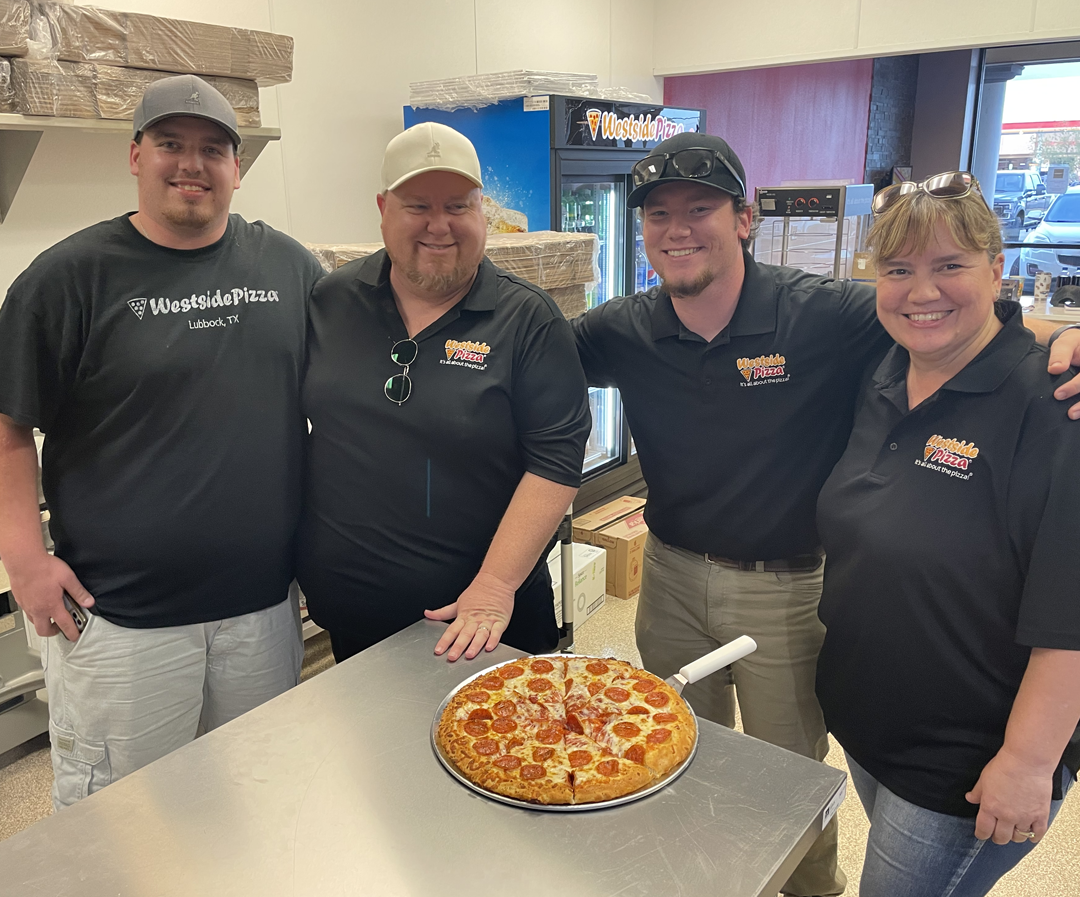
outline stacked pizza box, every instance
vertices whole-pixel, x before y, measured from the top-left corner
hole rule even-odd
[[[527,233],[491,234],[487,237],[486,255],[498,266],[544,289],[559,306],[568,319],[585,312],[587,292],[599,278],[597,266],[598,242],[594,234],[585,234],[540,231]],[[358,244],[306,244],[327,271],[332,271],[349,261],[367,256],[383,248],[381,243]]]
[[[415,108],[431,108],[449,110],[465,107],[477,108],[512,98],[553,94],[591,96],[599,96],[599,83],[597,74],[528,70],[513,70],[504,72],[476,74],[444,79],[410,83],[410,104]]]
[[[178,73],[198,74],[219,89],[234,107],[240,127],[257,127],[261,124],[258,88],[291,81],[293,38],[283,35],[40,0],[0,0],[0,55],[14,58],[0,61],[0,78],[8,74],[8,91],[0,81],[0,111],[64,117],[130,119],[141,94],[152,81]]]

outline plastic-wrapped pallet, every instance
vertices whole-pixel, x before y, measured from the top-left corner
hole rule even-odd
[[[597,262],[598,242],[594,234],[537,231],[528,233],[494,234],[488,236],[486,253],[496,265],[546,290],[582,284],[590,284],[600,280]]]
[[[11,81],[11,64],[9,60],[0,58],[0,113],[13,113],[16,111],[15,106],[15,97],[13,87]]]
[[[566,319],[572,319],[584,313],[587,309],[587,288],[585,284],[575,284],[565,287],[550,287],[546,291],[559,307]]]
[[[146,88],[154,81],[173,75],[167,72],[99,65],[93,66],[95,81],[95,93],[98,111],[101,118],[129,120],[133,118],[134,110]],[[238,127],[259,127],[261,123],[259,107],[259,91],[256,82],[210,76],[205,76],[205,80],[222,93],[236,112]]]
[[[430,108],[448,110],[466,107],[477,108],[511,98],[552,94],[594,96],[599,92],[598,77],[594,74],[523,70],[514,70],[505,72],[480,74],[437,80],[410,83],[410,104],[415,108]]]
[[[25,56],[28,51],[29,29],[31,18],[31,9],[27,0],[0,0],[0,56]]]
[[[375,243],[351,244],[316,244],[308,243],[304,244],[316,257],[327,272],[331,272],[350,261],[373,254],[383,248],[383,242]]]
[[[26,115],[36,115],[72,118],[98,118],[94,84],[94,66],[78,63],[21,59],[12,59],[11,64],[11,79],[14,96],[14,111]]]
[[[122,66],[170,72],[229,77],[255,81],[262,87],[291,81],[294,40],[289,36],[228,27],[42,0],[33,4],[32,36],[44,46],[38,53],[60,60]]]

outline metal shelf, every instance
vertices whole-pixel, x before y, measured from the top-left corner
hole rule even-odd
[[[45,131],[62,132],[66,131],[131,134],[131,121],[92,119],[62,118],[13,114],[0,114],[0,224],[5,220],[42,135]],[[269,142],[280,140],[280,129],[276,128],[239,128],[243,141],[240,150],[240,169],[242,178]]]

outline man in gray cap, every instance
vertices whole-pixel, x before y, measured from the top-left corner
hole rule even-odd
[[[554,649],[558,640],[552,590],[544,550],[578,488],[590,422],[585,385],[570,329],[552,300],[538,288],[494,266],[484,255],[486,237],[480,165],[471,142],[444,124],[422,123],[393,138],[385,151],[378,204],[386,249],[341,267],[322,281],[312,295],[308,367],[303,390],[303,409],[311,424],[297,574],[313,618],[329,631],[336,659],[342,660],[424,617],[452,621],[433,648],[451,661],[493,649],[501,641],[534,653]]]
[[[0,310],[0,548],[15,598],[42,637],[50,709],[55,807],[67,806],[296,684],[303,655],[296,612],[288,594],[292,573],[292,540],[298,515],[303,426],[299,405],[308,297],[322,270],[301,245],[268,227],[228,214],[232,195],[239,186],[238,134],[234,112],[219,92],[196,76],[164,78],[148,87],[135,113],[129,166],[138,183],[138,210],[82,230],[41,254],[13,284]],[[43,488],[50,510],[55,557],[41,543],[33,428],[44,431]]]
[[[645,515],[649,528],[636,624],[637,643],[646,667],[661,677],[745,632],[757,640],[759,650],[735,664],[729,680],[714,675],[684,692],[697,714],[733,727],[736,693],[746,733],[820,761],[828,754],[827,732],[814,690],[817,657],[825,631],[816,614],[822,586],[823,559],[815,524],[817,494],[846,446],[860,383],[892,343],[877,321],[875,289],[870,285],[825,279],[796,269],[758,264],[746,250],[755,225],[740,160],[724,139],[688,132],[668,139],[634,166],[630,207],[641,209],[646,253],[663,282],[647,292],[610,301],[571,322],[589,385],[619,387],[650,495]],[[841,894],[847,882],[837,863],[835,817],[782,888],[786,894],[805,896]],[[1064,342],[1055,359],[1067,358],[1072,350]]]

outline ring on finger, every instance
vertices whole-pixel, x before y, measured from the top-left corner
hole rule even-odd
[[[480,624],[477,628],[478,630],[482,629],[490,631],[490,627],[484,624]]]
[[[1016,828],[1016,833],[1024,838],[1029,840],[1034,839],[1035,835],[1034,831],[1026,831]]]

